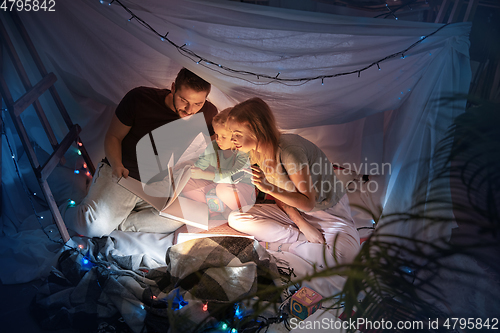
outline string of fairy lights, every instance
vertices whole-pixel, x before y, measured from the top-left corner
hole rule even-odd
[[[181,54],[197,64],[226,76],[237,78],[251,83],[255,85],[263,85],[275,82],[290,86],[299,86],[312,81],[321,81],[322,86],[325,80],[338,77],[350,75],[356,75],[360,77],[361,73],[375,66],[381,71],[380,64],[390,59],[396,58],[400,58],[404,59],[406,54],[412,49],[423,42],[428,38],[436,34],[449,24],[445,24],[427,35],[421,37],[412,44],[403,50],[396,52],[362,67],[354,70],[332,74],[326,74],[308,77],[292,78],[280,77],[281,71],[279,71],[275,74],[271,75],[232,68],[223,64],[205,57],[188,48],[186,43],[180,45],[175,43],[168,37],[169,33],[161,34],[147,22],[119,0],[111,0],[106,5],[116,4],[125,10],[130,16],[129,21],[135,21],[157,36],[163,42],[167,42],[172,46]],[[106,0],[99,0],[101,4],[106,4]],[[267,81],[261,80],[266,79]]]

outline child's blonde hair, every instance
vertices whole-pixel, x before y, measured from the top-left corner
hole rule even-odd
[[[229,113],[232,109],[232,106],[221,111],[214,116],[212,120],[212,127],[215,127],[216,125],[224,127],[227,129],[227,122]]]

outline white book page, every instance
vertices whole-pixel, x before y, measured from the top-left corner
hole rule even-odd
[[[143,183],[131,177],[126,177],[128,178],[121,177],[117,183],[134,194],[138,196],[150,204],[155,208],[160,211],[163,209],[170,198],[164,195],[160,192],[157,193],[157,195],[149,195],[153,192],[145,193],[143,187]]]
[[[198,202],[187,198],[181,197],[177,197],[177,199],[171,202],[171,204],[160,212],[160,215],[171,218],[178,221],[200,228],[204,230],[208,230],[208,221],[209,213],[207,204],[202,202]]]

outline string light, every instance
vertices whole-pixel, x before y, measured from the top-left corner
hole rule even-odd
[[[333,74],[321,75],[313,77],[289,78],[277,77],[282,73],[280,72],[275,76],[231,68],[203,57],[191,50],[185,47],[185,43],[181,46],[175,43],[167,37],[168,32],[164,35],[159,34],[151,25],[139,17],[119,0],[113,0],[118,4],[140,24],[158,36],[163,41],[167,42],[177,49],[177,51],[194,62],[219,73],[226,76],[233,77],[258,85],[268,84],[274,82],[294,86],[301,85],[314,80],[323,80],[326,78],[333,78],[357,73],[359,78],[361,72],[367,70],[375,65],[380,69],[379,63],[383,62],[396,57],[403,55],[429,37],[433,35],[450,24],[445,24],[426,36],[421,37],[414,43],[402,51],[394,53],[376,61],[362,68],[352,71]],[[258,81],[261,77],[269,80],[269,82],[257,83],[245,78],[235,76],[235,74],[246,76],[251,76],[256,77]],[[397,18],[394,14],[395,10],[391,9],[385,4],[397,20]]]
[[[76,174],[79,174],[81,172],[78,170],[74,170],[75,175]]]
[[[33,196],[36,196],[36,192],[29,191],[28,187],[25,182],[23,177],[21,175],[20,168],[17,161],[16,162],[14,151],[10,143],[9,137],[6,133],[5,126],[5,122],[3,118],[3,112],[8,110],[2,107],[0,115],[1,132],[5,137],[8,148],[13,160],[15,171],[20,183],[21,183],[22,187],[28,198],[32,209],[38,221],[43,232],[47,237],[51,241],[60,244],[65,245],[59,240],[55,240],[50,237],[43,225],[41,221],[43,217],[37,213],[33,199],[30,193],[33,193]]]

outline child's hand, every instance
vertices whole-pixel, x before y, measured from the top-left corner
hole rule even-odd
[[[199,168],[195,167],[192,167],[191,170],[191,178],[198,179],[202,179],[203,174],[203,170]]]
[[[213,181],[215,173],[195,167],[194,167],[192,168],[191,169],[191,178],[196,179],[212,180]]]

